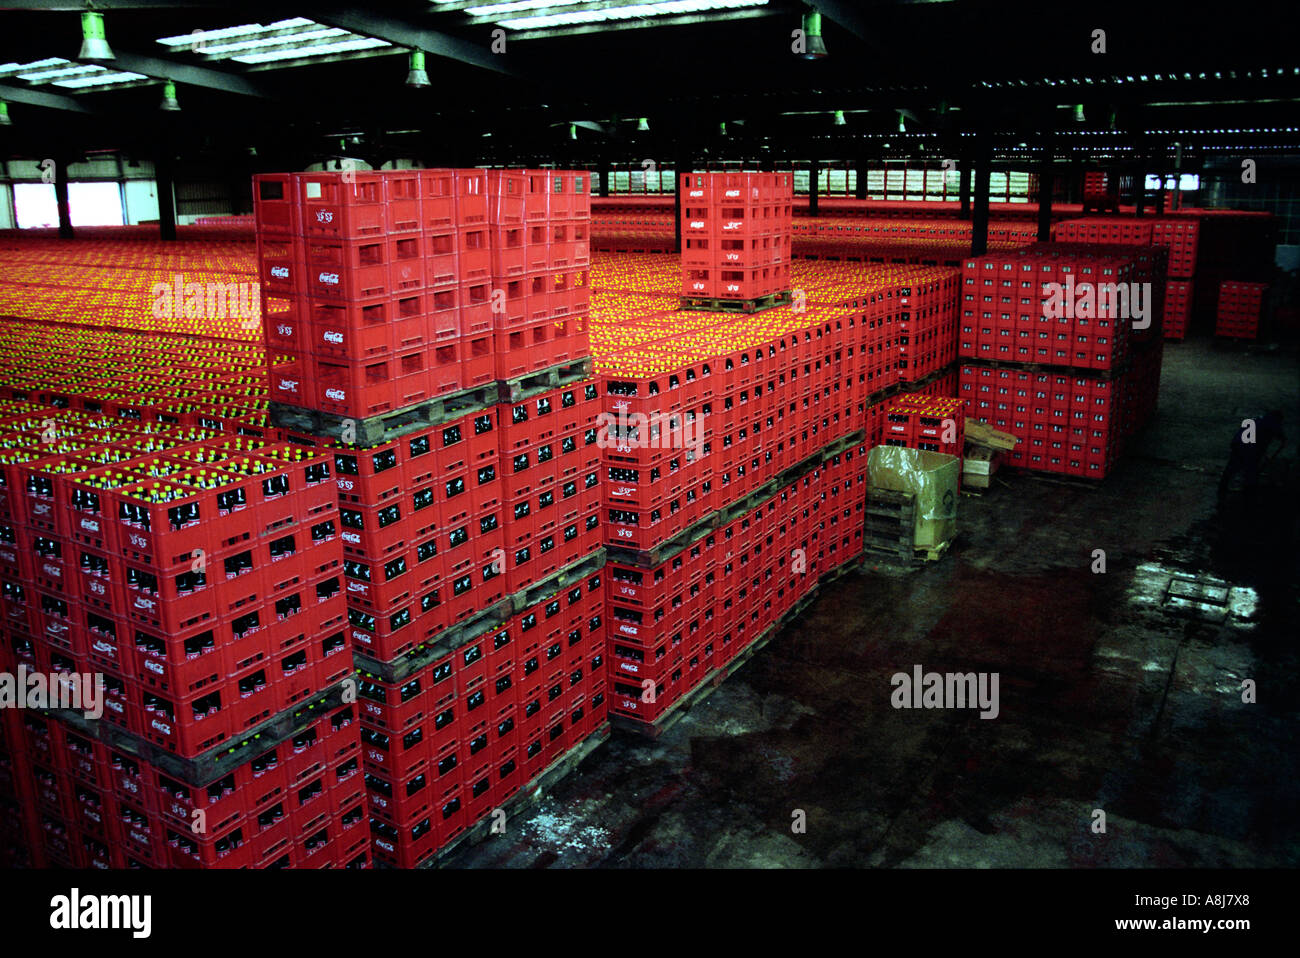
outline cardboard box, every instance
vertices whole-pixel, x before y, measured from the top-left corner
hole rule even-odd
[[[914,493],[916,505],[915,545],[920,548],[931,548],[952,538],[956,527],[956,505],[959,497],[960,459],[952,455],[903,447],[877,446],[870,451],[868,463],[870,483],[873,487]]]

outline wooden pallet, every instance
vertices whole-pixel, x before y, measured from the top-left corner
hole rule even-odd
[[[181,782],[197,787],[208,785],[292,736],[327,712],[344,704],[345,687],[355,691],[355,680],[349,677],[268,719],[198,756],[189,758],[176,755],[109,722],[85,718],[80,712],[65,710],[41,710],[43,714],[54,716],[87,738],[99,741],[116,750],[130,754]]]
[[[937,544],[933,546],[925,547],[919,546],[915,547],[915,558],[919,561],[924,561],[928,562],[937,561],[949,550],[952,540],[950,539]]]
[[[957,369],[960,364],[960,360],[956,360],[927,374],[919,380],[898,383],[899,391],[909,393],[915,392],[926,387]]]
[[[864,565],[874,560],[907,567],[920,567],[927,562],[938,561],[950,549],[951,539],[932,546],[917,547],[911,538],[897,541],[864,535]]]
[[[610,726],[603,725],[584,741],[556,760],[501,805],[499,810],[505,813],[507,821],[520,816],[525,810],[539,802],[546,792],[574,771],[584,760],[610,737]],[[491,835],[497,809],[478,821],[428,860],[415,866],[419,869],[439,868],[448,863],[449,859],[459,852],[479,844]],[[386,864],[377,866],[386,869]]]
[[[876,557],[890,560],[902,564],[911,564],[915,561],[913,538],[909,535],[905,536],[900,534],[897,538],[872,534],[864,533],[864,549],[869,558]]]
[[[1104,482],[1104,478],[1095,478],[1036,470],[1025,467],[1009,467],[1022,473],[1027,477],[1038,481],[1080,489],[1094,491],[1100,488]]]
[[[949,548],[950,540],[931,546],[916,546],[915,541],[915,496],[908,492],[874,488],[869,489],[865,506],[864,529],[864,554],[869,558],[876,558],[904,565],[914,565],[928,561],[937,561]]]
[[[738,300],[708,297],[694,297],[684,296],[680,298],[679,305],[681,309],[717,312],[752,313],[791,303],[793,299],[793,291],[785,291],[751,299]]]
[[[506,623],[516,613],[512,595],[507,595],[487,608],[466,619],[452,625],[394,659],[385,661],[373,658],[354,648],[353,659],[355,666],[364,673],[390,683],[401,682],[437,659]]]
[[[1085,369],[1065,365],[1033,362],[1027,362],[979,357],[967,357],[959,358],[958,363],[997,369],[1005,369],[1045,374],[1078,376],[1082,374],[1101,380],[1110,380],[1117,379],[1127,372],[1131,363],[1131,355],[1123,357],[1121,364],[1105,369]]]
[[[646,550],[633,550],[610,545],[606,547],[609,561],[644,569],[652,569],[673,557],[717,529],[721,523],[723,512],[720,510],[709,513],[699,521],[666,540]]]
[[[444,395],[404,408],[361,419],[274,402],[268,404],[268,421],[275,427],[363,447],[378,445],[430,426],[435,426],[476,411],[488,408],[497,402],[498,383],[494,382]]]
[[[497,401],[503,403],[517,403],[547,391],[576,383],[592,377],[593,361],[591,357],[584,357],[580,359],[539,370],[520,376],[498,382],[497,386],[498,392]]]

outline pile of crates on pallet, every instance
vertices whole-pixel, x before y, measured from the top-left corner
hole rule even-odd
[[[1104,478],[1120,456],[1124,438],[1146,421],[1154,409],[1159,383],[1161,344],[1158,318],[1162,313],[1166,254],[1162,248],[1050,243],[1034,245],[1009,256],[987,256],[968,260],[963,272],[963,296],[959,351],[961,356],[960,393],[971,416],[1022,439],[1009,456],[1010,463],[1032,469],[1091,478]],[[1141,309],[1146,322],[1129,317]]]
[[[272,418],[289,439],[329,454],[336,473],[348,634],[356,659],[365,786],[375,861],[395,868],[428,865],[540,778],[568,768],[608,735],[602,535],[599,516],[598,398],[586,328],[589,206],[584,174],[564,171],[423,170],[410,188],[407,173],[378,175],[382,190],[356,191],[344,180],[320,190],[338,199],[330,217],[357,222],[354,200],[364,212],[375,194],[398,199],[367,215],[376,223],[419,224],[453,255],[433,292],[455,291],[459,321],[444,320],[440,308],[424,316],[433,329],[457,327],[472,338],[484,337],[485,366],[473,344],[461,354],[473,372],[434,381],[424,395],[384,408],[365,406],[342,418],[337,407],[272,406]],[[304,209],[281,214],[309,223],[308,183],[329,183],[330,175],[288,175]],[[268,355],[274,348],[273,315],[267,314]],[[435,333],[422,352],[427,356],[441,348]]]
[[[269,395],[274,402],[360,419],[404,408],[446,392],[486,385],[494,380],[494,332],[486,170],[266,174],[253,177],[266,346],[272,370]]]
[[[85,411],[89,397],[75,395],[66,410],[15,402],[3,411],[0,575],[3,579],[3,644],[0,671],[32,674],[80,676],[80,698],[60,697],[11,720],[6,733],[7,758],[37,865],[75,867],[363,867],[368,860],[359,761],[359,728],[353,707],[342,703],[342,684],[350,675],[337,507],[328,457],[291,445]],[[83,693],[95,681],[102,711]]]
[[[917,383],[956,362],[958,338],[960,275],[954,270],[943,267],[917,270],[915,281],[899,290],[898,311],[894,325],[897,335],[898,357],[898,378],[901,383]]]
[[[719,300],[753,303],[789,293],[793,194],[793,175],[789,173],[734,173],[691,173],[681,175],[682,220],[681,293],[684,301]]]
[[[1199,222],[1194,217],[1158,220],[1152,224],[1151,245],[1169,249],[1163,334],[1166,339],[1184,340],[1191,321],[1195,300],[1195,277],[1198,255]]]
[[[884,431],[882,444],[927,450],[962,457],[965,443],[964,415],[965,399],[917,393],[895,397],[884,406]]]
[[[1258,335],[1259,323],[1268,285],[1263,283],[1226,280],[1220,284],[1216,315],[1215,335],[1220,337],[1255,341]]]
[[[1119,178],[1116,174],[1103,171],[1090,171],[1084,173],[1083,188],[1083,207],[1085,212],[1090,210],[1105,211],[1109,210],[1117,212],[1119,207]]]
[[[1116,217],[1074,219],[1055,225],[1052,238],[1064,241],[1163,247],[1169,250],[1165,307],[1163,313],[1163,334],[1166,339],[1183,340],[1193,316],[1205,317],[1216,310],[1221,284],[1228,281],[1262,281],[1268,277],[1273,262],[1276,222],[1272,214],[1231,210],[1180,209],[1153,219],[1132,219]]]
[[[810,261],[792,262],[795,302],[745,318],[730,314],[678,310],[675,293],[679,279],[677,262],[669,256],[625,254],[615,261],[599,260],[593,267],[592,345],[597,357],[621,356],[638,368],[637,352],[649,355],[706,334],[714,337],[724,349],[726,343],[768,324],[774,329],[800,330],[823,322],[860,331],[845,346],[843,357],[866,355],[856,370],[865,392],[867,440],[872,444],[880,442],[883,401],[890,390],[956,396],[956,336],[960,272],[954,268]]]
[[[612,690],[611,714],[644,733],[657,734],[674,707],[711,680],[715,682],[738,665],[738,658],[768,637],[804,605],[821,582],[861,554],[868,449],[860,431],[825,448],[746,498],[739,499],[679,537],[637,551],[611,547],[607,593],[610,622],[609,674]]]
[[[867,458],[876,410],[899,384],[899,330],[922,300],[937,318],[956,314],[956,271],[909,267],[844,267],[837,264],[809,264],[801,302],[752,313],[671,311],[663,298],[630,290],[661,289],[650,261],[650,283],[635,280],[637,269],[601,281],[628,284],[626,300],[596,314],[593,323],[605,434],[602,483],[609,565],[611,715],[645,734],[658,734],[693,696],[705,691],[809,599],[817,585],[861,553]],[[947,373],[938,370],[915,386],[926,389]]]
[[[1181,340],[1185,337],[1193,306],[1193,277],[1197,263],[1199,221],[1191,216],[1162,219],[1132,219],[1113,217],[1087,217],[1063,221],[1053,226],[1052,239],[1062,242],[1143,247],[1155,246],[1167,248],[1168,254],[1164,306],[1161,319],[1162,333],[1165,339]]]
[[[489,216],[493,298],[495,379],[506,380],[589,356],[587,329],[590,203],[586,173],[554,170],[492,170],[487,173],[491,207]]]

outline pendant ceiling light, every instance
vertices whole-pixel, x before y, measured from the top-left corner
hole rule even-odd
[[[83,35],[83,40],[78,59],[85,60],[95,60],[114,59],[114,55],[106,40],[103,15],[93,11],[84,11],[81,16]]]
[[[172,112],[180,111],[181,109],[176,96],[176,87],[173,81],[167,80],[164,84],[163,96],[160,104],[159,109],[163,111]]]
[[[416,49],[410,51],[409,64],[409,71],[405,82],[408,87],[417,88],[428,88],[431,84],[425,66],[425,55],[424,51]]]
[[[828,56],[827,49],[822,36],[821,15],[817,10],[810,10],[803,15],[802,27],[804,35],[804,49],[803,58],[813,60],[822,59]]]

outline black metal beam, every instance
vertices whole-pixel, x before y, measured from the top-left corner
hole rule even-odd
[[[860,14],[859,4],[841,2],[837,0],[811,0],[810,5],[828,19],[836,23],[864,44],[869,50],[878,54],[884,54],[884,49],[876,39],[880,34],[880,27],[873,29]],[[828,49],[828,56],[835,56],[835,51]]]
[[[88,114],[95,112],[80,101],[68,96],[46,92],[39,89],[0,85],[0,100],[45,108]]]
[[[269,96],[261,86],[241,75],[190,64],[175,60],[139,54],[114,48],[115,57],[111,59],[88,59],[83,62],[98,64],[107,68],[132,72],[159,79],[169,79],[177,83],[216,90],[239,95],[265,98]]]
[[[492,53],[490,47],[490,35],[485,34],[485,43],[476,43],[436,31],[420,27],[405,20],[375,12],[354,7],[326,7],[313,7],[310,13],[311,19],[362,35],[376,38],[401,46],[420,49],[431,55],[454,60],[507,76],[518,76],[506,64],[506,55]]]
[[[92,3],[88,3],[84,0],[6,0],[4,6],[6,10],[16,10],[58,12],[81,12],[89,8],[101,12],[112,10],[127,10],[197,8],[214,8],[229,9],[231,3],[220,0],[96,0]]]

